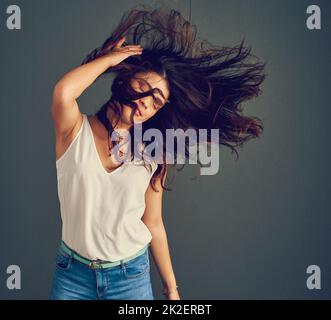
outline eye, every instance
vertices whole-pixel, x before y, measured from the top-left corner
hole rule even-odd
[[[146,84],[142,83],[144,82],[139,81],[139,87],[141,90],[145,90],[143,89],[146,88]]]
[[[153,100],[157,102],[155,104],[154,102],[154,106],[156,109],[160,109],[162,106],[162,101],[159,99],[157,99]]]

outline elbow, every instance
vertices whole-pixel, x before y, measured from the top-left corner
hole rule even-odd
[[[54,86],[53,93],[53,100],[62,100],[60,101],[66,100],[75,99],[75,98],[71,89],[66,85],[60,82],[59,82]]]
[[[154,235],[159,235],[165,233],[165,228],[162,220],[155,222],[152,224],[146,224],[146,225],[154,237]]]

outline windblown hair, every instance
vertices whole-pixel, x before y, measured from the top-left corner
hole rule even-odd
[[[261,91],[259,87],[265,78],[265,64],[257,60],[249,62],[249,58],[257,58],[251,53],[251,48],[244,47],[244,39],[238,46],[228,47],[212,45],[206,40],[201,41],[196,38],[197,28],[183,17],[180,12],[163,8],[151,9],[145,6],[125,12],[118,26],[102,46],[92,51],[81,64],[87,63],[107,53],[112,49],[112,45],[125,35],[128,44],[140,44],[143,48],[142,54],[131,56],[117,65],[106,70],[101,76],[107,73],[115,72],[116,76],[111,87],[112,95],[96,114],[102,121],[107,123],[106,111],[110,106],[117,113],[121,114],[121,105],[125,104],[135,108],[134,100],[147,95],[153,95],[154,89],[143,93],[134,91],[130,84],[130,80],[139,72],[154,71],[167,81],[170,93],[169,102],[152,117],[142,124],[143,132],[150,128],[156,128],[160,130],[165,140],[166,134],[166,129],[185,129],[192,128],[196,130],[207,129],[207,135],[208,143],[212,143],[209,129],[219,129],[219,143],[228,147],[239,157],[236,149],[250,139],[259,137],[263,130],[262,121],[256,117],[249,117],[242,114],[241,103],[259,95]],[[151,180],[154,191],[155,180],[160,174],[162,188],[170,190],[164,186],[163,179],[168,165],[163,157],[164,162],[160,163]],[[185,157],[189,156],[188,146],[185,142]],[[108,126],[111,135],[112,128],[108,120]],[[164,140],[163,147],[167,146]]]

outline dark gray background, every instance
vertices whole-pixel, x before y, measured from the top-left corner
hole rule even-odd
[[[331,1],[243,0],[204,1],[192,0],[191,21],[197,25],[200,37],[221,45],[237,45],[244,36],[256,56],[267,62],[267,78],[262,87],[263,92],[260,97],[245,104],[245,113],[261,117],[266,128],[261,138],[247,143],[241,151],[239,160],[225,148],[220,148],[220,172],[214,176],[200,176],[197,165],[187,165],[175,178],[171,186],[172,192],[165,192],[163,212],[174,270],[182,299],[328,299],[331,292],[331,261],[329,256],[330,230],[330,169],[330,61]],[[139,2],[135,1],[80,0],[58,1],[53,0],[15,1],[22,11],[22,30],[11,31],[6,28],[6,8],[13,2],[2,0],[0,5],[1,61],[1,89],[0,102],[2,114],[1,135],[1,230],[0,299],[47,299],[54,269],[55,251],[61,237],[61,224],[56,185],[55,139],[50,107],[52,90],[55,83],[64,73],[79,65],[86,54],[103,42],[117,24],[123,12]],[[87,90],[78,100],[83,113],[94,113],[109,96],[110,79],[102,79]],[[311,4],[319,4],[322,11],[322,30],[309,31],[306,27],[306,7]],[[6,288],[6,267],[12,264],[20,265],[22,273],[22,290],[11,291]],[[314,263],[321,267],[322,274],[322,289],[310,291],[306,287],[306,268]],[[152,261],[152,277],[155,299],[163,299],[161,282],[155,266]],[[180,10],[188,17],[190,1],[161,1]]]

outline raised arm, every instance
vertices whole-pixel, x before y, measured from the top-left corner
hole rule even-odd
[[[141,54],[142,50],[140,45],[130,45],[123,47],[122,46],[125,40],[124,36],[114,45],[113,49],[106,54],[74,69],[64,75],[56,84],[53,90],[51,112],[55,127],[56,135],[64,137],[67,135],[82,118],[76,99],[103,73],[112,66],[115,66],[125,59],[132,55]]]

